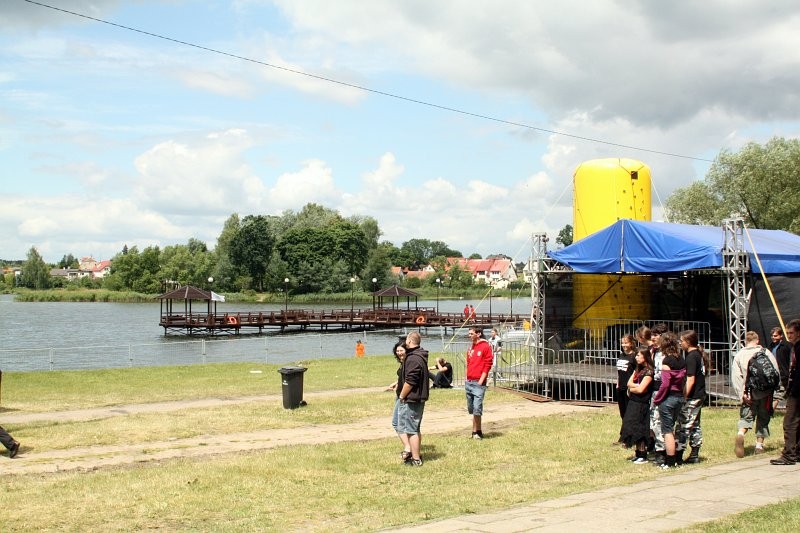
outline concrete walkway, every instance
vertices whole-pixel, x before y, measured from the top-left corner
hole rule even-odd
[[[775,454],[749,458],[711,467],[684,466],[657,479],[622,487],[613,487],[599,491],[583,493],[488,513],[469,515],[394,530],[405,532],[456,532],[460,531],[504,533],[533,531],[544,532],[589,531],[593,532],[666,531],[690,526],[780,501],[800,497],[800,465],[788,466],[769,465],[769,461]],[[638,468],[654,468],[649,465],[643,465]]]

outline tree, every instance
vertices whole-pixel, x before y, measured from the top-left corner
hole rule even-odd
[[[685,188],[675,190],[666,203],[666,218],[672,222],[718,225],[726,218],[743,217],[749,227],[765,229],[781,229],[800,234],[800,198],[797,194],[797,185],[800,181],[800,139],[787,139],[774,137],[763,146],[753,142],[746,144],[737,154],[723,149],[718,155],[702,182],[696,182]]]
[[[63,256],[61,260],[58,264],[58,268],[66,269],[67,268],[78,268],[79,266],[78,260],[71,254]]]
[[[467,258],[470,259],[482,259],[482,258],[481,254],[477,253],[473,253]]]
[[[35,247],[31,247],[27,255],[27,260],[23,263],[20,284],[24,287],[38,290],[50,288],[51,284],[49,269],[47,265]]]
[[[573,243],[573,226],[567,223],[559,232],[558,236],[556,238],[556,243],[563,247],[567,247]]]
[[[407,267],[413,269],[419,269],[429,264],[432,259],[437,256],[454,257],[461,257],[461,252],[450,249],[443,241],[431,241],[427,239],[411,239],[408,241],[404,242],[400,248],[400,266]]]
[[[246,216],[242,222],[242,226],[232,239],[230,244],[229,257],[234,265],[251,276],[253,284],[257,290],[263,291],[265,275],[272,256],[274,240],[270,230],[270,225],[267,217],[260,215],[256,216]]]
[[[237,287],[235,283],[236,277],[236,270],[230,258],[230,246],[231,242],[240,229],[241,225],[239,215],[234,212],[225,222],[222,230],[217,239],[217,243],[214,250],[215,258],[215,266],[212,273],[214,280],[214,286],[216,290],[237,290],[241,287]]]

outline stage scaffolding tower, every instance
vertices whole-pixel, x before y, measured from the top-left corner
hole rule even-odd
[[[727,282],[726,301],[728,308],[729,342],[731,354],[735,353],[745,346],[745,334],[747,330],[747,320],[748,300],[746,292],[746,274],[749,270],[749,256],[745,253],[743,236],[744,226],[742,219],[725,219],[722,224],[724,236],[723,259],[723,269],[725,273]]]

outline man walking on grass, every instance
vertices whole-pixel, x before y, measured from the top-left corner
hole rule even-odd
[[[747,331],[745,337],[746,345],[734,357],[731,373],[731,384],[735,394],[740,401],[740,418],[738,424],[738,432],[735,438],[734,450],[736,457],[741,458],[745,456],[744,443],[746,433],[755,426],[756,443],[754,453],[759,454],[764,452],[763,446],[765,438],[770,436],[769,425],[772,414],[772,391],[751,390],[748,386],[747,379],[751,360],[762,350],[758,334],[753,331]],[[778,365],[771,352],[764,351],[777,372]]]
[[[465,389],[468,413],[472,415],[472,439],[483,439],[482,426],[482,419],[483,403],[486,390],[486,383],[492,367],[493,357],[492,346],[483,338],[482,329],[476,326],[470,326],[468,333],[471,343],[466,355],[466,376]]]
[[[398,408],[398,422],[397,431],[406,449],[411,449],[411,459],[405,463],[411,466],[422,466],[423,462],[420,454],[421,446],[421,425],[425,404],[429,396],[428,361],[428,352],[420,347],[421,338],[419,332],[410,332],[406,339],[406,354],[401,367],[400,380],[403,384],[398,397],[400,401]]]

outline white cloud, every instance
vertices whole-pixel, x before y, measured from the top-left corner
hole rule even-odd
[[[286,209],[298,209],[310,202],[320,203],[324,205],[339,201],[341,194],[335,187],[332,169],[321,160],[310,160],[303,163],[303,167],[297,172],[283,174],[278,177],[274,186],[269,189],[268,198],[264,201],[274,209],[282,211]]]
[[[239,129],[207,134],[204,138],[181,142],[173,140],[161,142],[135,159],[135,166],[140,175],[135,194],[145,205],[165,213],[181,214],[194,213],[209,213],[217,215],[234,212],[247,200],[246,192],[253,192],[255,178],[250,168],[243,160],[243,154],[253,144],[247,132]]]

